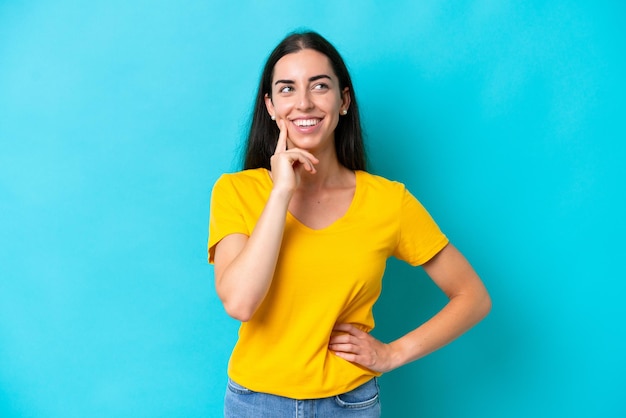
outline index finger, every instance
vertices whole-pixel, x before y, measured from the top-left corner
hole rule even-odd
[[[333,329],[333,331],[338,332],[344,332],[353,335],[358,336],[366,333],[353,325],[348,323],[339,323],[341,324],[336,324]]]
[[[284,151],[287,149],[287,131],[284,120],[280,119],[277,122],[280,131],[276,146],[275,153],[275,154],[279,152]]]

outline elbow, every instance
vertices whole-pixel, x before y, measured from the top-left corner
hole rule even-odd
[[[234,319],[235,319],[241,322],[247,322],[251,319],[252,315],[246,312],[235,311],[231,311],[227,310],[227,314]]]
[[[232,318],[242,322],[248,322],[252,317],[258,307],[254,300],[250,298],[250,296],[245,295],[240,292],[236,292],[228,291],[221,286],[217,286],[217,294],[221,301],[225,311]]]
[[[255,312],[254,308],[241,303],[236,303],[225,301],[223,301],[223,305],[227,314],[231,317],[239,321],[243,322],[247,322],[251,319]]]
[[[485,291],[484,295],[482,297],[477,305],[477,309],[480,315],[481,319],[487,316],[491,310],[492,306],[492,301],[490,295]]]

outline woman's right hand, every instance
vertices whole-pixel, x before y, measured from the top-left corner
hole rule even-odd
[[[278,119],[277,122],[280,132],[275,151],[270,160],[272,178],[274,185],[274,190],[278,189],[293,193],[299,184],[302,169],[312,174],[316,173],[315,165],[320,161],[309,152],[298,148],[288,149],[287,144],[288,136],[286,122],[282,119]]]
[[[286,216],[290,200],[299,182],[300,176],[305,174],[304,170],[312,174],[316,172],[314,165],[320,162],[311,153],[297,148],[287,149],[288,138],[285,120],[278,120],[280,132],[275,152],[271,158],[271,174],[274,186],[263,210],[250,236],[235,233],[225,237],[216,245],[214,257],[215,267],[215,279],[217,292],[229,315],[241,321],[250,320],[264,299],[272,283],[279,253],[281,248]]]

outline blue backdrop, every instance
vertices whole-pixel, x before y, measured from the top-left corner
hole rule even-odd
[[[351,69],[363,114],[372,172],[405,182],[482,275],[495,304],[489,317],[466,335],[435,354],[382,377],[383,417],[626,417],[623,395],[626,371],[624,276],[626,117],[625,5],[616,1],[397,1],[243,2],[211,1],[16,1],[0,0],[0,416],[9,418],[220,417],[228,356],[236,337],[237,323],[226,316],[213,288],[212,268],[205,263],[210,187],[221,173],[234,170],[261,67],[269,51],[287,32],[303,26],[321,32],[339,48]],[[390,260],[382,298],[376,307],[378,337],[389,341],[419,324],[446,301],[421,271]]]

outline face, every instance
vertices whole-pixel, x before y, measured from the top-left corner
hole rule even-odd
[[[265,103],[270,116],[275,116],[277,122],[282,119],[286,122],[289,147],[297,147],[314,152],[323,148],[331,149],[334,153],[334,132],[339,120],[341,111],[349,109],[350,99],[348,88],[340,90],[339,81],[333,70],[328,58],[323,54],[311,49],[306,49],[283,56],[275,65],[272,83],[272,97],[266,94]]]

